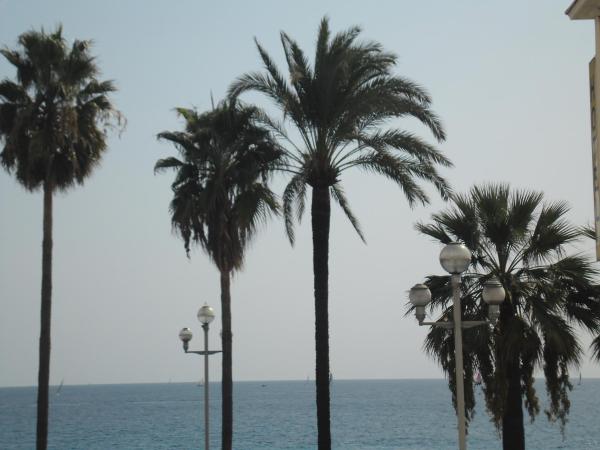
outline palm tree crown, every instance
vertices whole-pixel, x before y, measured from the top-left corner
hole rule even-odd
[[[436,165],[451,166],[449,160],[433,147],[415,135],[395,128],[381,129],[393,118],[413,117],[425,124],[440,142],[446,136],[438,118],[430,109],[431,99],[424,89],[412,81],[393,74],[397,59],[395,55],[384,51],[379,42],[359,41],[360,27],[355,27],[331,36],[328,19],[324,18],[320,24],[314,61],[312,66],[297,42],[285,33],[281,32],[281,40],[288,68],[288,80],[278,69],[272,59],[260,44],[256,42],[265,71],[246,74],[236,80],[230,88],[230,96],[235,97],[246,91],[257,91],[269,97],[298,131],[300,139],[295,143],[281,123],[263,114],[261,119],[276,135],[288,144],[285,170],[293,174],[283,196],[287,231],[292,243],[294,239],[292,205],[296,201],[298,218],[303,214],[306,186],[330,188],[330,195],[338,202],[358,233],[363,238],[358,222],[349,208],[340,180],[342,171],[354,167],[383,175],[398,184],[404,192],[410,204],[428,202],[428,196],[417,183],[417,179],[432,182],[444,197],[450,192],[446,181],[437,173]]]
[[[22,34],[18,40],[20,50],[1,49],[0,53],[17,69],[16,81],[5,79],[0,82],[0,137],[4,142],[0,158],[1,164],[9,171],[14,171],[18,181],[29,190],[35,190],[41,187],[44,181],[51,182],[53,188],[64,190],[76,183],[81,184],[99,162],[106,147],[107,129],[122,124],[121,116],[109,100],[108,94],[116,90],[112,81],[98,81],[99,70],[90,52],[91,41],[75,40],[69,48],[60,27],[53,33],[33,31]]]
[[[178,107],[177,113],[186,120],[185,131],[163,132],[157,136],[175,144],[182,158],[171,157],[159,160],[155,166],[155,171],[176,169],[176,176],[172,186],[174,196],[170,206],[173,226],[183,239],[188,255],[191,243],[197,243],[204,249],[219,269],[228,271],[241,268],[246,245],[262,222],[272,213],[278,213],[278,204],[275,196],[268,187],[266,183],[281,154],[279,147],[272,139],[269,132],[256,124],[257,109],[234,102],[222,102],[213,110],[203,113]]]
[[[466,403],[469,414],[474,409],[473,373],[479,370],[483,379],[487,408],[496,422],[507,433],[511,418],[518,417],[522,397],[532,420],[539,411],[538,399],[533,385],[535,368],[543,368],[550,402],[546,413],[550,420],[560,420],[564,426],[569,409],[569,367],[579,364],[582,351],[576,332],[577,325],[592,331],[600,330],[600,289],[595,283],[597,272],[587,258],[581,255],[568,256],[565,251],[581,237],[581,229],[570,224],[565,217],[569,209],[564,202],[544,203],[542,193],[512,190],[506,185],[475,186],[467,195],[455,195],[450,210],[432,215],[432,224],[417,224],[417,230],[443,243],[459,240],[469,247],[473,255],[470,269],[463,275],[462,290],[463,314],[467,320],[483,320],[488,309],[481,300],[483,282],[496,276],[506,290],[506,299],[501,308],[501,315],[495,328],[480,327],[464,330]],[[454,346],[452,334],[447,330],[433,328],[426,338],[426,348],[438,360],[449,377],[452,391],[454,384]],[[445,276],[429,276],[427,282],[432,292],[432,310],[442,310],[442,318],[452,319],[450,280]],[[516,397],[516,406],[510,402]]]

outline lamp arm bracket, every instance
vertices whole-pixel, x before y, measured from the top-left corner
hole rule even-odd
[[[426,322],[424,321],[419,323],[420,326],[433,326],[443,328],[450,329],[454,327],[454,322],[450,321],[442,321]]]
[[[447,329],[451,329],[455,326],[453,321],[442,321],[426,322],[424,321],[419,323],[420,326],[433,326]],[[463,329],[473,328],[473,327],[490,324],[490,321],[462,321],[461,324]]]
[[[482,320],[484,321],[462,321],[462,328],[465,329],[471,328],[479,326],[486,325],[490,324],[490,322],[486,320]]]
[[[223,352],[220,350],[214,350],[206,352],[204,351],[187,351],[184,353],[190,353],[194,354],[203,355],[207,354],[210,355]]]

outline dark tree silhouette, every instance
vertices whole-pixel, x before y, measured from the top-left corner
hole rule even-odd
[[[590,260],[580,255],[568,256],[565,251],[583,235],[581,229],[570,224],[565,217],[569,209],[564,202],[544,203],[542,194],[538,192],[511,190],[508,185],[489,185],[473,187],[468,194],[454,196],[452,208],[433,215],[431,224],[417,224],[417,230],[443,243],[462,241],[472,252],[472,264],[463,276],[462,291],[463,315],[469,320],[483,320],[488,310],[481,298],[483,283],[492,277],[498,278],[507,293],[495,328],[479,327],[464,330],[465,401],[468,419],[474,410],[473,374],[478,370],[482,377],[487,409],[501,431],[504,450],[523,450],[525,446],[523,401],[532,420],[540,412],[533,376],[535,368],[543,368],[550,405],[545,412],[550,421],[559,421],[564,428],[570,408],[568,393],[572,387],[569,378],[569,368],[578,366],[582,352],[575,326],[580,326],[592,332],[600,331],[600,288],[596,283],[597,271]],[[454,344],[452,331],[433,327],[426,338],[426,349],[437,359],[448,376],[450,389],[455,392]],[[441,310],[443,318],[452,319],[450,278],[446,276],[430,276],[427,281],[432,293],[431,310]]]
[[[82,184],[99,163],[106,148],[107,128],[121,125],[121,116],[114,108],[108,96],[115,89],[112,81],[98,81],[99,68],[90,52],[91,41],[75,40],[69,47],[60,27],[53,33],[30,31],[19,36],[17,50],[4,48],[0,52],[16,70],[16,80],[4,79],[0,82],[0,140],[3,144],[0,162],[9,173],[13,173],[20,184],[30,191],[43,190],[43,226],[41,312],[37,412],[37,450],[46,449],[48,428],[48,389],[50,366],[51,331],[53,194],[57,191],[65,191],[77,184]]]
[[[377,42],[359,41],[360,29],[356,26],[331,36],[328,19],[324,18],[320,24],[314,61],[312,65],[296,41],[282,31],[281,40],[287,64],[288,76],[283,76],[261,44],[256,43],[265,71],[249,73],[238,78],[230,87],[230,96],[234,98],[246,91],[255,91],[266,95],[280,110],[284,119],[293,125],[299,140],[288,134],[282,124],[263,113],[262,121],[284,143],[286,164],[283,169],[292,175],[283,195],[285,221],[289,238],[293,244],[294,203],[298,219],[304,213],[307,186],[312,190],[311,211],[314,282],[318,446],[320,450],[331,449],[330,424],[328,283],[331,198],[338,203],[360,236],[364,240],[358,221],[351,211],[341,184],[342,172],[355,168],[387,177],[400,187],[411,205],[428,202],[428,197],[419,185],[419,181],[431,182],[445,198],[449,192],[448,184],[437,172],[436,166],[451,166],[450,162],[436,149],[415,135],[387,125],[394,119],[412,117],[422,122],[440,142],[445,136],[441,123],[430,108],[431,99],[424,89],[409,80],[393,74],[397,59]]]
[[[232,365],[232,325],[230,283],[233,272],[242,268],[247,245],[262,223],[272,214],[278,214],[278,201],[267,185],[269,176],[277,165],[282,152],[267,130],[256,124],[258,109],[242,105],[235,101],[225,101],[211,111],[200,113],[193,110],[178,108],[178,114],[185,119],[185,130],[180,132],[162,132],[158,137],[174,144],[179,152],[182,159],[171,157],[156,162],[155,171],[171,169],[177,171],[172,187],[174,196],[170,206],[173,228],[183,238],[186,251],[189,255],[191,243],[197,243],[204,250],[220,272],[222,319],[222,450],[232,450],[233,414]]]

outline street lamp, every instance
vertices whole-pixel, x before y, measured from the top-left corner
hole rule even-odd
[[[425,308],[431,299],[431,292],[425,284],[417,284],[410,289],[409,300],[415,307],[416,317],[420,325],[428,325],[454,329],[455,347],[456,393],[457,402],[459,449],[466,450],[466,428],[464,390],[464,374],[462,340],[462,328],[468,328],[489,323],[495,323],[499,315],[499,308],[505,296],[505,292],[499,281],[493,278],[485,283],[482,296],[488,307],[488,313],[489,321],[462,321],[461,314],[460,285],[461,275],[468,267],[471,261],[471,253],[467,247],[461,243],[453,242],[445,246],[442,250],[439,257],[441,265],[451,276],[451,281],[453,297],[453,322],[445,321],[425,322]]]
[[[493,277],[485,283],[482,293],[482,298],[488,306],[488,314],[489,320],[494,324],[500,315],[500,306],[505,298],[505,291],[498,279]]]
[[[417,284],[411,288],[409,295],[409,299],[411,303],[415,306],[416,317],[420,325],[422,324],[426,316],[425,312],[425,308],[431,300],[431,293],[429,289],[426,285],[422,284]]]
[[[208,336],[209,324],[214,320],[215,316],[214,309],[205,303],[199,310],[197,314],[197,318],[201,322],[204,333],[204,351],[189,351],[188,348],[193,335],[189,327],[184,328],[179,332],[179,337],[183,343],[183,348],[185,353],[190,353],[204,356],[204,407],[205,433],[205,450],[209,450],[209,365],[208,356],[220,352],[220,350],[208,351]]]

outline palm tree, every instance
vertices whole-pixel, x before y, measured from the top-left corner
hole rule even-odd
[[[462,292],[463,315],[469,320],[485,319],[487,308],[481,300],[483,283],[495,276],[505,288],[506,296],[496,326],[466,329],[464,333],[465,355],[466,417],[471,418],[474,408],[473,375],[477,370],[482,376],[487,409],[498,427],[502,429],[503,449],[520,450],[525,448],[523,400],[532,421],[539,412],[538,398],[534,386],[534,369],[543,369],[550,404],[545,413],[550,421],[560,421],[561,429],[565,425],[569,411],[569,368],[579,364],[582,351],[577,333],[578,325],[592,332],[600,331],[600,289],[596,282],[597,271],[586,257],[579,255],[567,255],[566,250],[582,236],[581,229],[570,224],[565,217],[569,208],[564,202],[544,203],[541,192],[511,190],[508,185],[489,184],[472,188],[468,194],[453,196],[453,206],[447,210],[433,215],[431,224],[417,224],[418,231],[442,243],[461,240],[473,254],[470,269],[463,275]],[[439,362],[448,376],[450,389],[454,392],[454,343],[451,331],[433,327],[426,338],[425,347]],[[446,276],[429,276],[427,282],[432,292],[432,310],[441,310],[442,320],[452,318],[450,279]]]
[[[320,450],[331,449],[329,374],[328,266],[331,198],[338,203],[359,235],[364,240],[358,221],[351,211],[341,184],[341,174],[349,169],[355,168],[387,177],[401,188],[410,205],[428,202],[428,197],[417,180],[430,181],[444,197],[450,192],[447,183],[436,171],[436,165],[449,167],[451,163],[439,151],[415,135],[386,125],[393,119],[412,116],[426,125],[439,142],[446,138],[441,123],[430,108],[431,99],[424,89],[411,81],[393,74],[397,59],[395,55],[384,51],[380,43],[358,40],[361,29],[354,26],[331,37],[328,19],[324,17],[319,28],[314,63],[310,63],[298,43],[285,33],[281,32],[281,40],[288,68],[288,80],[280,71],[262,46],[256,43],[265,71],[245,74],[236,80],[230,88],[230,96],[234,98],[246,91],[256,91],[268,96],[294,128],[299,136],[297,143],[286,131],[282,124],[263,113],[262,122],[287,145],[284,170],[292,175],[283,195],[286,227],[290,241],[294,241],[294,204],[298,220],[303,215],[307,186],[312,190],[311,210],[313,250],[316,362],[316,389],[318,444]]]
[[[182,237],[188,257],[192,243],[199,244],[220,272],[222,319],[222,449],[228,450],[232,448],[233,411],[232,388],[232,348],[230,283],[233,272],[242,268],[247,245],[261,224],[272,214],[278,214],[278,201],[267,185],[268,177],[281,156],[279,147],[268,131],[256,124],[257,108],[225,101],[212,110],[204,113],[178,107],[177,112],[185,121],[185,131],[163,132],[157,136],[174,144],[182,159],[171,157],[159,160],[155,166],[155,171],[176,170],[176,175],[172,187],[174,195],[170,205],[173,229]]]
[[[9,173],[14,173],[18,182],[30,191],[43,190],[43,222],[41,320],[39,348],[39,362],[37,412],[37,450],[45,449],[47,445],[48,413],[48,384],[49,380],[52,277],[52,214],[53,196],[56,191],[65,191],[77,184],[82,184],[99,163],[106,148],[107,129],[121,124],[121,117],[110,102],[108,95],[115,90],[112,81],[98,81],[99,70],[94,58],[90,53],[91,41],[75,40],[70,47],[62,35],[62,27],[51,33],[29,31],[19,36],[17,50],[3,48],[0,52],[16,70],[16,80],[4,79],[0,82],[0,140],[3,144],[0,162]]]

